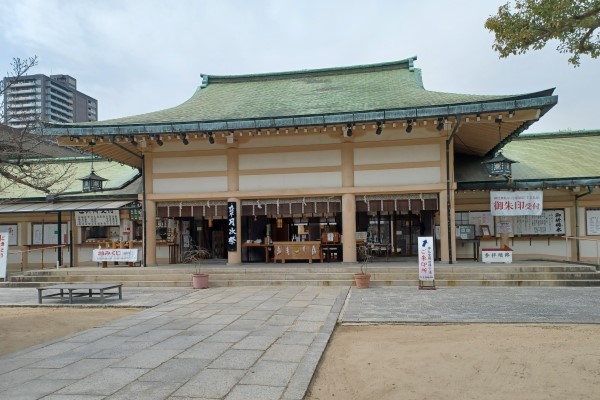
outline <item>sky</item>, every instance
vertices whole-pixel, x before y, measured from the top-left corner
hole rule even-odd
[[[434,91],[473,94],[498,95],[522,94],[553,88],[558,96],[558,104],[530,128],[527,133],[599,129],[600,60],[583,56],[580,68],[575,68],[567,63],[568,55],[557,52],[557,43],[551,43],[543,49],[501,60],[492,48],[494,37],[484,26],[485,20],[508,0],[420,0],[212,0],[0,0],[0,73],[6,76],[13,58],[37,56],[40,62],[30,73],[70,75],[77,79],[77,89],[98,100],[100,120],[136,115],[176,106],[191,97],[201,82],[200,74],[229,75],[298,70],[387,62],[418,56],[414,66],[422,70],[425,88]]]

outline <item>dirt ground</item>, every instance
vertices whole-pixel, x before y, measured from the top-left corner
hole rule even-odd
[[[564,399],[596,399],[600,388],[600,325],[445,324],[437,325],[400,325],[340,326],[336,329],[315,376],[306,400],[341,399],[345,400],[450,399],[534,400],[551,398]],[[92,327],[140,311],[135,309],[96,308],[0,308],[0,356]]]
[[[64,308],[36,307],[29,308],[19,307],[2,307],[0,311],[0,355],[11,353],[37,344],[42,343],[93,327],[102,325],[107,322],[139,311],[139,309],[107,308]]]
[[[468,325],[406,325],[342,326],[337,328],[320,364],[306,400],[342,399],[346,400],[371,399],[385,400],[398,399],[550,399],[597,399],[600,392],[600,346],[598,342],[600,325],[502,325],[472,324]]]

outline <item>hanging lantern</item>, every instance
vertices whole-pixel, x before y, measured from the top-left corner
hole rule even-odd
[[[278,228],[282,228],[283,226],[283,219],[280,217],[279,216],[276,220],[276,227]]]
[[[512,164],[517,162],[507,158],[503,156],[501,152],[498,152],[495,157],[489,160],[483,162],[485,165],[489,175],[492,176],[502,176],[510,180],[512,176]]]
[[[94,158],[93,146],[95,145],[95,141],[89,142],[91,149],[91,170],[90,174],[85,177],[77,179],[82,180],[82,189],[84,192],[88,192],[103,191],[103,182],[109,180],[104,178],[103,178],[96,174],[94,168],[93,164]]]

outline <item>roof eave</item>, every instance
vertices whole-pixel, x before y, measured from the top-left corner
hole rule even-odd
[[[561,178],[539,179],[518,179],[510,181],[506,180],[487,181],[457,182],[457,190],[496,190],[503,189],[507,190],[522,189],[537,189],[569,187],[586,186],[595,186],[600,185],[600,177],[583,177],[579,178]]]
[[[301,126],[319,126],[363,122],[445,117],[453,115],[466,115],[538,108],[542,115],[558,103],[558,97],[553,95],[538,97],[530,97],[518,96],[500,101],[493,101],[423,107],[416,107],[397,109],[362,111],[357,112],[294,116],[284,116],[272,118],[260,118],[206,121],[170,122],[151,124],[105,125],[80,125],[74,124],[52,125],[43,129],[43,134],[75,136],[152,134],[197,132],[208,131],[224,131],[246,129],[264,129],[287,128]],[[510,136],[514,136],[526,129],[535,121],[528,121]]]

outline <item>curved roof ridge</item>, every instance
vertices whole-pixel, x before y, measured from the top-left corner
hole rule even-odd
[[[244,81],[245,82],[278,79],[287,79],[299,77],[322,76],[369,72],[374,71],[381,71],[393,69],[404,68],[412,72],[414,69],[414,61],[418,59],[416,55],[402,60],[370,64],[366,64],[338,67],[332,67],[313,69],[309,69],[250,74],[232,75],[222,75],[200,74],[202,81],[202,88],[212,82],[212,83]]]
[[[596,136],[600,136],[600,129],[596,129],[594,130],[563,130],[552,132],[541,132],[531,133],[525,132],[521,134],[518,138],[518,140],[528,140],[546,138],[552,139],[553,138],[576,137]]]

